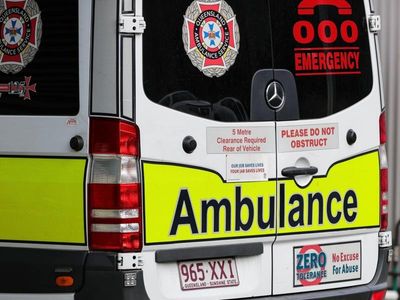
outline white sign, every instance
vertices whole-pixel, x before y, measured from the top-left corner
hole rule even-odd
[[[306,151],[336,149],[339,147],[339,128],[338,124],[320,124],[318,125],[296,126],[282,127],[278,128],[278,151],[281,152]]]
[[[312,245],[294,248],[294,281],[294,287],[310,286],[314,286],[326,283],[340,282],[344,281],[361,280],[361,241],[356,242],[340,243],[336,244]]]
[[[271,153],[275,152],[275,134],[274,127],[248,127],[244,128],[236,127],[209,127],[207,130],[207,153],[212,154],[235,154],[258,153]]]
[[[243,182],[260,181],[264,181],[268,179],[267,174],[268,167],[267,166],[267,154],[242,154],[240,155],[227,155],[227,182]]]

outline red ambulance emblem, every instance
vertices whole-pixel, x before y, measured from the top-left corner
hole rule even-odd
[[[211,1],[206,2],[194,1],[188,8],[184,16],[183,35],[183,41],[185,49],[192,63],[195,66],[208,77],[219,77],[225,74],[226,72],[234,63],[238,54],[240,38],[239,29],[234,12],[230,6],[224,1]]]
[[[0,84],[0,92],[2,93],[6,93],[10,95],[16,95],[25,100],[31,100],[31,92],[37,93],[36,92],[36,83],[32,84],[31,83],[31,77],[25,77],[25,80],[20,82],[16,81],[12,81],[12,82]],[[1,96],[3,94],[0,94],[0,98]]]
[[[0,71],[7,74],[15,74],[19,72],[31,62],[39,48],[42,32],[42,24],[39,7],[35,0],[0,0]]]

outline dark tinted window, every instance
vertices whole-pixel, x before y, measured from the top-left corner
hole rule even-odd
[[[218,6],[219,1],[214,1],[202,6],[195,1],[177,0],[145,0],[143,4],[147,26],[144,36],[144,88],[148,97],[153,101],[172,108],[200,116],[225,121],[243,121],[248,120],[252,79],[255,72],[261,69],[272,69],[271,41],[269,28],[270,23],[267,0],[229,0]],[[221,68],[224,64],[228,66],[228,71]],[[236,15],[236,23],[232,21]]]
[[[372,86],[372,75],[367,23],[363,0],[335,0],[335,6],[323,5],[324,0],[270,0],[274,57],[274,68],[289,70],[295,75],[299,102],[300,117],[304,119],[324,117],[342,110],[361,100],[370,93]],[[325,3],[332,3],[332,1],[325,1]]]
[[[17,2],[7,1],[0,1],[0,57],[0,85],[1,89],[0,108],[0,114],[21,115],[76,115],[79,110],[79,88],[78,17],[78,0],[59,1],[49,0],[22,0]]]

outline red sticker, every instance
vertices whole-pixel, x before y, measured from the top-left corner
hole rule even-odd
[[[355,21],[351,19],[353,12],[351,5],[347,0],[303,0],[299,3],[297,13],[303,19],[296,22],[293,27],[293,36],[298,45],[294,50],[294,61],[296,76],[340,75],[348,75],[361,74],[360,67],[360,48],[355,44],[358,40],[359,36],[359,28]],[[332,20],[321,20],[317,25],[310,20],[307,20],[307,16],[313,16],[318,6],[332,6],[336,8],[338,15],[347,18],[341,22],[335,22]],[[313,47],[314,42],[324,45],[323,47]],[[342,42],[342,45],[338,45],[337,42]]]

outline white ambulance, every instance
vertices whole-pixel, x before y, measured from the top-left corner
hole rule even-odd
[[[388,264],[391,258],[391,235],[387,230],[388,214],[385,118],[376,34],[381,24],[369,0],[54,0],[0,0],[0,300],[42,300],[225,299],[384,299]]]

